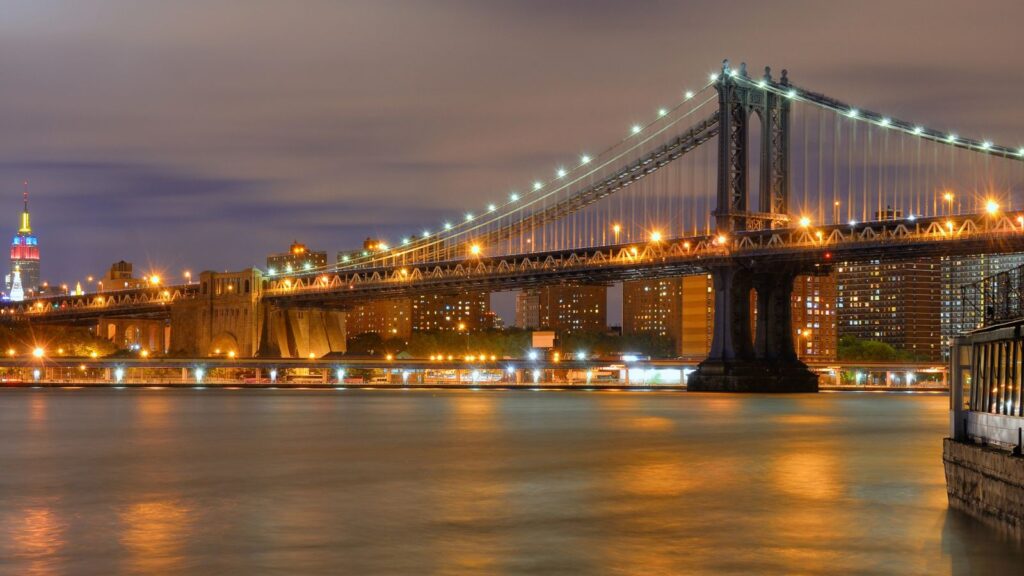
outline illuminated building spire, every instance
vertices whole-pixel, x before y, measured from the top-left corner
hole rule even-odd
[[[24,181],[23,199],[24,205],[19,232],[24,233],[31,233],[30,218],[28,204],[28,181]]]

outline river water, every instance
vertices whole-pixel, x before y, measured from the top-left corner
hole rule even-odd
[[[58,574],[872,574],[1022,574],[1024,551],[989,529],[947,509],[941,455],[948,401],[944,396],[848,393],[790,396],[755,396],[641,392],[419,391],[0,389],[0,574],[29,575]]]

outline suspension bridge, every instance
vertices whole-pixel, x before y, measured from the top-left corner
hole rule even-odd
[[[1019,197],[1024,185],[1024,148],[1006,146],[862,108],[793,83],[784,69],[777,79],[767,67],[759,76],[725,62],[698,87],[683,93],[674,105],[657,110],[649,122],[630,127],[620,140],[601,150],[582,154],[521,189],[494,195],[492,202],[411,233],[390,246],[348,256],[327,267],[284,274],[253,271],[243,278],[206,273],[198,284],[35,299],[0,307],[0,321],[90,322],[100,318],[171,317],[175,309],[206,303],[201,322],[216,323],[217,296],[245,299],[251,353],[297,355],[296,334],[310,335],[311,324],[297,329],[295,319],[318,310],[318,320],[365,301],[430,292],[447,293],[470,289],[503,290],[563,282],[602,283],[640,278],[711,273],[715,292],[714,327],[710,354],[688,380],[694,390],[816,391],[817,379],[796,356],[790,315],[793,280],[800,275],[829,273],[834,263],[1024,251],[1024,208]],[[756,315],[751,311],[751,291],[756,292]]]

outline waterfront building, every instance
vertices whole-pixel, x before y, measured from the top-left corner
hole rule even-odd
[[[268,274],[300,272],[327,267],[327,253],[323,251],[317,251],[311,250],[305,245],[294,240],[287,252],[272,254],[268,256],[266,260]]]
[[[12,291],[17,270],[24,296],[36,293],[40,285],[40,256],[38,238],[32,233],[28,201],[27,182],[23,195],[23,211],[21,215],[19,228],[11,243],[9,273],[6,277],[5,288],[8,295],[13,296]]]
[[[562,284],[558,285],[524,289],[517,296],[517,326],[527,329],[553,330],[559,332],[603,332],[607,327],[607,287],[602,285]]]
[[[921,258],[897,262],[874,260],[856,263],[846,262],[838,264],[836,270],[836,307],[839,337],[850,335],[860,339],[880,341],[925,360],[938,360],[941,355],[941,262],[934,258]]]

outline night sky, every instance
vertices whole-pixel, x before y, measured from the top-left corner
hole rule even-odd
[[[772,2],[516,1],[343,2],[289,1],[61,2],[5,0],[0,7],[0,229],[16,232],[23,180],[30,180],[34,228],[40,237],[45,280],[72,283],[122,258],[179,280],[182,269],[235,269],[264,264],[266,253],[283,250],[295,238],[332,255],[370,235],[394,239],[503,196],[582,151],[601,148],[690,88],[698,88],[725,57],[748,62],[752,71],[788,68],[794,83],[913,121],[1011,145],[1024,144],[1024,65],[1020,46],[1024,4],[1018,0],[979,2]],[[506,299],[498,310],[511,321]]]

